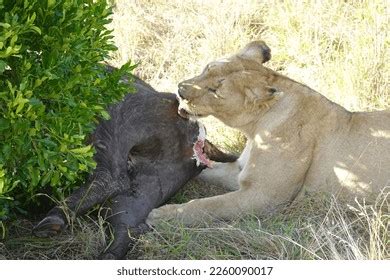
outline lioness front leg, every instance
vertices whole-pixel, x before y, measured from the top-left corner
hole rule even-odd
[[[150,225],[155,225],[162,221],[165,221],[175,219],[187,225],[193,225],[205,222],[209,222],[217,219],[226,220],[238,217],[239,216],[244,213],[249,213],[252,211],[259,211],[267,209],[270,205],[266,201],[259,192],[250,188],[248,189],[244,189],[217,196],[193,200],[187,203],[181,204],[169,204],[153,210],[148,217],[146,223]]]

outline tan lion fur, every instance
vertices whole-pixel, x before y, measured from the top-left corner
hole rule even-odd
[[[305,192],[326,192],[342,198],[351,200],[358,196],[368,198],[390,184],[390,111],[366,112],[350,112],[308,87],[261,65],[270,58],[270,49],[261,41],[251,43],[231,58],[209,63],[201,75],[185,81],[179,85],[180,107],[193,116],[202,116],[213,115],[229,126],[239,129],[247,136],[248,141],[245,149],[238,161],[231,163],[216,163],[214,168],[206,170],[200,175],[204,180],[217,184],[222,184],[234,191],[218,196],[194,200],[185,204],[167,205],[152,211],[148,219],[148,224],[154,224],[160,221],[175,218],[189,225],[212,219],[231,219],[243,213],[257,212],[264,213],[272,211],[281,205],[291,202]]]

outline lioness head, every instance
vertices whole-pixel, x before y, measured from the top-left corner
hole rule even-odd
[[[179,83],[178,94],[178,98],[180,102],[179,111],[180,115],[186,117],[200,117],[212,115],[218,118],[230,126],[235,127],[240,127],[251,121],[251,115],[262,110],[258,110],[273,98],[276,89],[269,87],[265,76],[259,75],[259,71],[263,68],[262,64],[271,58],[271,49],[262,41],[256,41],[250,43],[237,53],[229,58],[209,63],[200,75]]]

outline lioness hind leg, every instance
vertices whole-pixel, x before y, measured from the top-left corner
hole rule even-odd
[[[212,169],[205,169],[197,178],[207,183],[223,187],[230,191],[234,191],[239,189],[238,177],[242,169],[246,164],[248,160],[251,147],[251,141],[248,141],[245,148],[239,157],[239,158],[234,161],[223,163],[225,162],[215,162]]]
[[[246,213],[250,213],[254,211],[258,212],[266,209],[266,203],[258,192],[251,188],[247,188],[217,196],[193,200],[187,203],[181,204],[169,204],[153,210],[149,215],[146,223],[153,226],[163,221],[175,219],[187,225],[193,225],[205,222],[210,222],[214,220],[228,220],[239,216]]]
[[[240,171],[239,163],[237,161],[233,162],[226,163],[214,162],[213,168],[209,168],[204,170],[197,178],[204,182],[218,186],[223,187],[226,189],[231,191],[239,189],[238,178]]]

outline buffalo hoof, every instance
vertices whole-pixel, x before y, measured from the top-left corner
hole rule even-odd
[[[35,236],[40,237],[45,237],[43,238],[51,237],[57,235],[62,231],[65,229],[66,225],[65,221],[60,217],[56,216],[47,216],[40,222],[34,227],[32,231]]]

